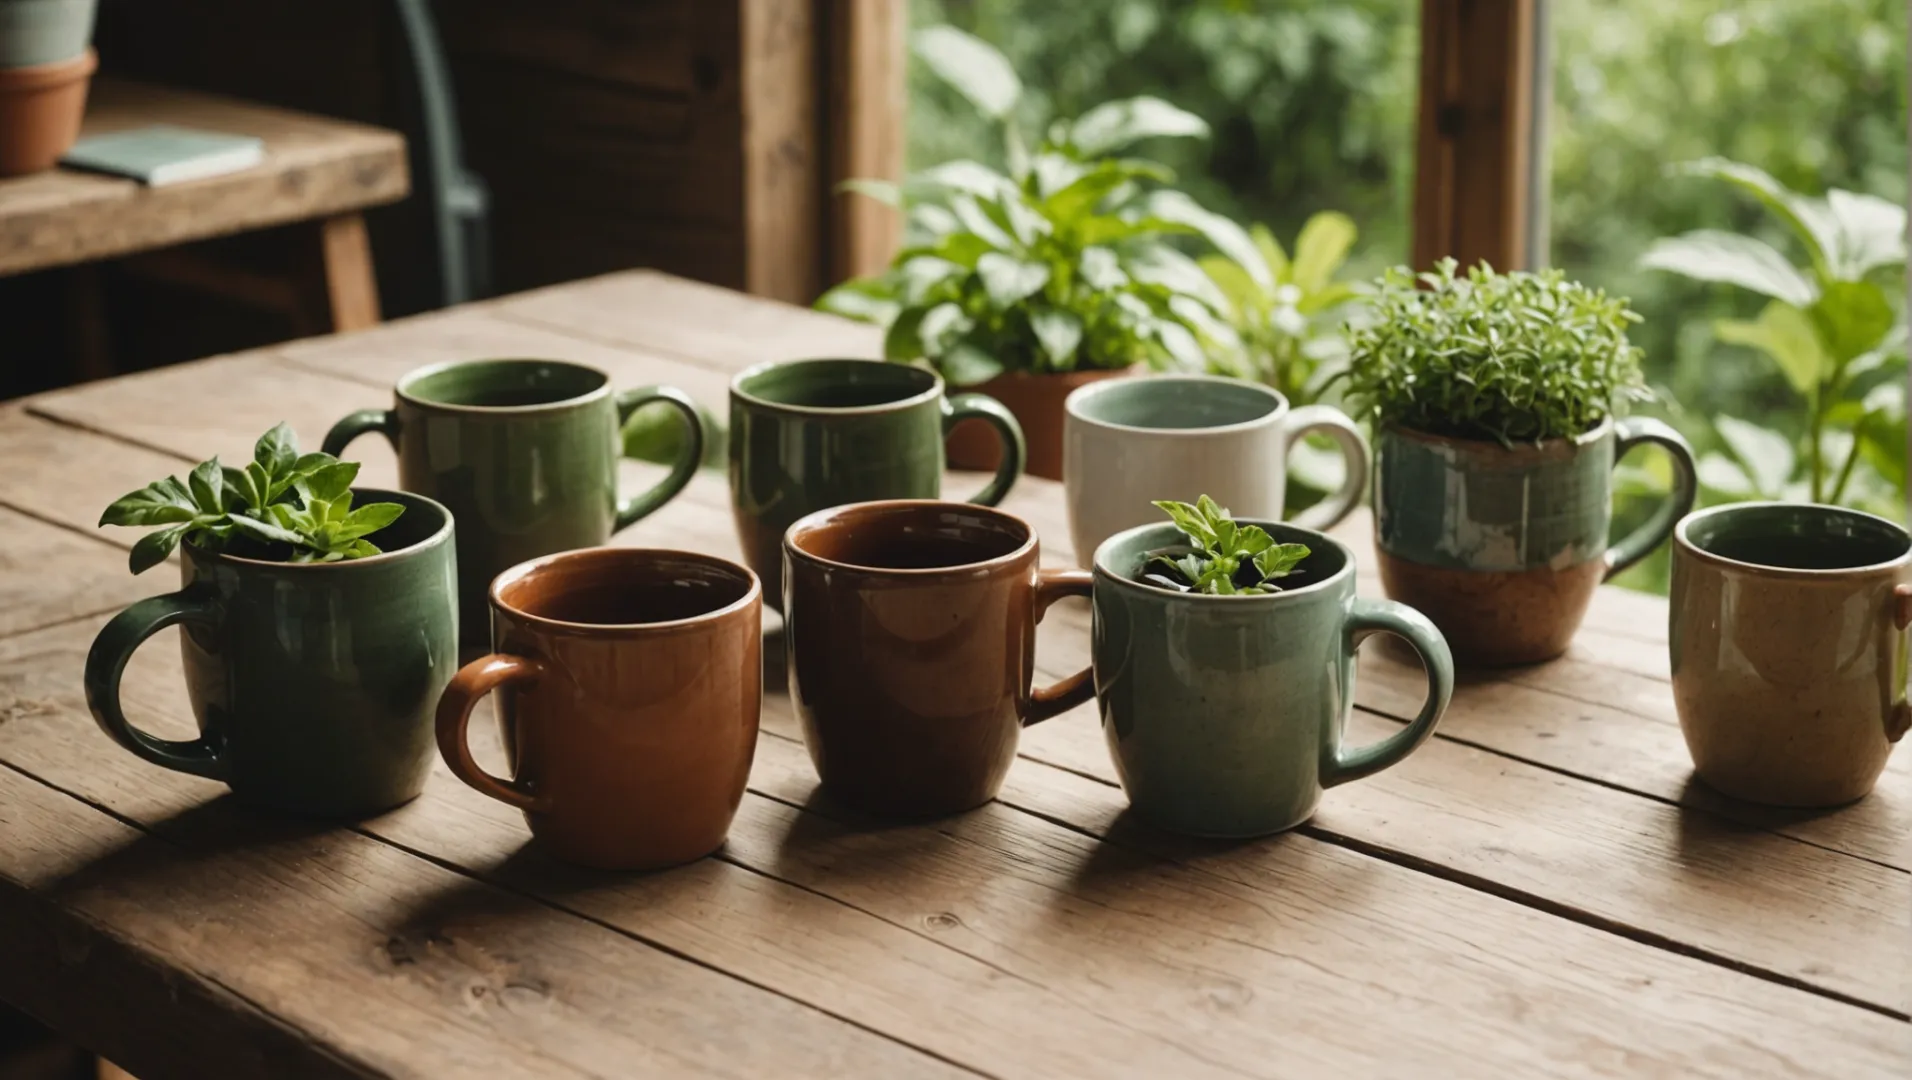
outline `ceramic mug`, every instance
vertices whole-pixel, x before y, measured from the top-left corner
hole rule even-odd
[[[856,504],[818,512],[792,525],[785,542],[785,612],[790,694],[823,787],[850,807],[881,814],[928,818],[967,810],[993,799],[1014,759],[1020,730],[1088,701],[1092,691],[1087,669],[1048,688],[1032,688],[1037,621],[1053,602],[1066,595],[1087,595],[1089,574],[1039,568],[1039,541],[1029,524],[1001,510],[921,499]]]
[[[95,721],[119,746],[156,765],[225,782],[243,803],[286,812],[347,818],[373,815],[417,796],[430,770],[432,710],[457,664],[454,526],[448,510],[429,499],[408,493],[355,489],[357,503],[394,502],[406,509],[394,523],[368,537],[383,553],[340,562],[295,564],[241,558],[181,545],[181,591],[140,601],[111,620],[94,641],[85,665],[84,686]],[[197,740],[165,741],[135,728],[121,711],[120,678],[133,652],[153,633],[181,624],[181,653],[191,705],[202,734]]]
[[[1670,597],[1669,642],[1674,702],[1698,775],[1707,785],[1736,798],[1780,806],[1817,807],[1847,803],[1869,793],[1912,719],[1907,700],[1908,625],[1912,623],[1912,538],[1897,523],[1828,505],[1741,502],[1688,515],[1675,530]]]
[[[323,451],[337,456],[361,433],[380,431],[397,451],[401,486],[444,503],[457,519],[462,638],[480,646],[487,640],[486,598],[491,579],[507,568],[544,554],[595,546],[667,503],[694,477],[702,454],[703,432],[692,399],[672,387],[649,387],[612,393],[610,376],[594,367],[554,360],[499,359],[456,362],[420,368],[398,380],[393,410],[361,410],[339,421],[326,436]],[[639,407],[659,400],[675,407],[684,417],[688,433],[670,474],[646,492],[620,500],[617,477],[621,427]]]
[[[1330,406],[1314,405],[1292,410],[1279,391],[1253,382],[1207,375],[1168,375],[1097,382],[1072,392],[1065,402],[1064,478],[1072,538],[1079,565],[1090,567],[1096,547],[1115,533],[1162,519],[1154,500],[1192,498],[1191,493],[1206,493],[1238,517],[1283,518],[1289,450],[1309,433],[1327,434],[1338,445],[1346,465],[1340,489],[1296,516],[1296,525],[1324,531],[1341,521],[1360,502],[1370,465],[1366,440],[1346,414]]]
[[[489,595],[495,651],[460,668],[438,705],[437,732],[440,750],[452,772],[471,787],[523,811],[535,840],[561,859],[603,869],[651,870],[694,860],[720,847],[744,792],[757,738],[761,701],[761,590],[755,575],[732,562],[705,555],[663,550],[600,548],[548,556],[510,569],[496,578]],[[512,778],[492,777],[475,762],[468,746],[469,715],[480,697],[496,690]]]
[[[1107,540],[1095,553],[1092,644],[1096,689],[1104,731],[1125,791],[1138,815],[1164,828],[1205,837],[1249,837],[1290,829],[1312,815],[1325,789],[1367,776],[1402,760],[1432,733],[1452,694],[1453,662],[1440,632],[1419,611],[1391,601],[1355,597],[1355,559],[1350,548],[1323,534],[1265,520],[1254,521],[1281,543],[1306,543],[1313,551],[1279,594],[1220,596],[1173,592],[1134,580],[1152,551],[1187,545],[1178,528],[1167,522],[1128,530]],[[1376,632],[1399,636],[1420,655],[1430,682],[1424,705],[1412,723],[1375,745],[1351,750],[1343,745],[1342,732],[1353,701],[1354,661],[1357,645]]]
[[[993,399],[973,393],[946,397],[942,377],[925,368],[869,360],[815,359],[760,364],[737,375],[730,385],[730,480],[735,520],[747,563],[763,580],[769,604],[781,604],[782,540],[790,524],[815,511],[849,503],[888,498],[939,498],[945,460],[944,439],[952,427],[965,418],[983,419],[993,427],[1005,451],[993,479],[968,501],[993,506],[1006,496],[1023,469],[1023,434],[1012,415]]]

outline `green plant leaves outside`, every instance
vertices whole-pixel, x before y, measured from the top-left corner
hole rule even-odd
[[[1209,127],[1201,118],[1152,96],[1140,96],[1135,98],[1104,103],[1082,114],[1070,128],[1069,141],[1078,152],[1086,156],[1101,156],[1143,139],[1154,137],[1208,137]]]
[[[1735,285],[1802,308],[1815,302],[1819,293],[1813,282],[1770,245],[1751,237],[1714,230],[1696,230],[1680,236],[1655,240],[1638,262],[1641,267],[1678,273],[1694,279]]]
[[[1046,265],[1017,259],[1007,255],[991,252],[978,259],[976,270],[991,301],[999,307],[1008,308],[1035,294],[1050,280],[1050,270]]]
[[[968,99],[983,114],[998,119],[1008,117],[1023,93],[1021,81],[1007,59],[995,48],[969,34],[949,26],[930,26],[917,31],[913,36],[913,52],[941,79]]]
[[[1722,320],[1715,323],[1715,333],[1722,341],[1754,348],[1773,359],[1795,391],[1809,393],[1830,370],[1831,361],[1822,346],[1811,319],[1800,309],[1786,302],[1776,300],[1768,303],[1756,321]]]

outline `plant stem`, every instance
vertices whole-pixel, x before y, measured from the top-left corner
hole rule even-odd
[[[1821,442],[1824,420],[1823,402],[1827,399],[1826,387],[1823,383],[1814,390],[1811,403],[1811,416],[1809,428],[1809,456],[1810,498],[1813,503],[1823,503],[1824,481],[1824,465],[1822,455]]]
[[[1864,430],[1867,417],[1862,417],[1852,431],[1853,442],[1827,501],[1833,504],[1839,504],[1852,474],[1861,450]]]

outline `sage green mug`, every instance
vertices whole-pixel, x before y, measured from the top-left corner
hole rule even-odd
[[[737,374],[730,386],[730,481],[735,519],[747,565],[763,580],[765,603],[782,610],[782,544],[787,528],[812,512],[850,503],[887,499],[939,499],[945,463],[944,437],[961,419],[980,418],[994,427],[1004,450],[993,480],[967,501],[993,507],[1007,495],[1022,471],[1026,452],[1020,427],[1005,407],[988,396],[969,393],[946,397],[942,377],[929,369],[879,361],[844,359],[812,359],[765,363]]]
[[[417,796],[436,756],[433,713],[457,666],[454,525],[444,506],[416,494],[357,489],[358,503],[393,502],[406,508],[395,522],[369,537],[383,553],[340,562],[298,564],[242,558],[181,545],[181,590],[137,602],[106,623],[91,647],[84,669],[85,694],[96,722],[122,748],[158,766],[225,782],[242,803],[284,812],[346,818],[370,816]],[[181,625],[181,654],[191,706],[202,733],[196,740],[162,740],[130,724],[120,704],[120,678],[134,651],[150,636],[172,625]]]
[[[1134,580],[1153,551],[1187,547],[1184,535],[1169,522],[1131,528],[1104,541],[1094,555],[1092,656],[1102,726],[1125,790],[1137,815],[1163,828],[1208,837],[1250,837],[1286,830],[1311,817],[1325,789],[1365,777],[1401,761],[1431,735],[1453,692],[1453,662],[1442,635],[1424,615],[1400,603],[1355,597],[1355,558],[1349,548],[1321,533],[1265,520],[1252,520],[1280,543],[1305,543],[1312,551],[1278,594],[1224,596],[1174,592]],[[1430,682],[1424,705],[1411,724],[1374,745],[1350,750],[1341,737],[1353,701],[1354,661],[1357,645],[1375,633],[1394,633],[1420,654]]]
[[[1737,798],[1773,805],[1820,808],[1849,802],[1869,793],[1912,720],[1907,698],[1908,625],[1912,625],[1912,538],[1903,527],[1882,518],[1828,505],[1742,502],[1687,515],[1675,529],[1670,593],[1669,649],[1674,703],[1697,773],[1708,786]]]
[[[694,476],[703,452],[703,432],[694,402],[680,390],[654,386],[613,393],[609,374],[583,364],[541,359],[488,359],[433,365],[409,373],[396,383],[394,408],[361,410],[340,420],[325,437],[323,451],[337,456],[359,435],[376,430],[397,450],[401,487],[444,503],[456,519],[462,639],[469,644],[488,645],[487,594],[491,580],[505,569],[543,555],[606,544],[611,535],[668,503]],[[677,408],[688,431],[669,474],[646,492],[619,499],[617,473],[623,425],[639,407],[659,400]]]

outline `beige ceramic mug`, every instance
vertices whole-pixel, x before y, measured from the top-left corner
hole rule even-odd
[[[1852,510],[1805,504],[1743,502],[1689,514],[1675,529],[1670,597],[1670,652],[1675,705],[1698,774],[1707,785],[1736,798],[1773,805],[1818,808],[1846,803],[1869,793],[1912,718],[1907,702],[1908,624],[1912,624],[1912,536],[1890,521]]]

